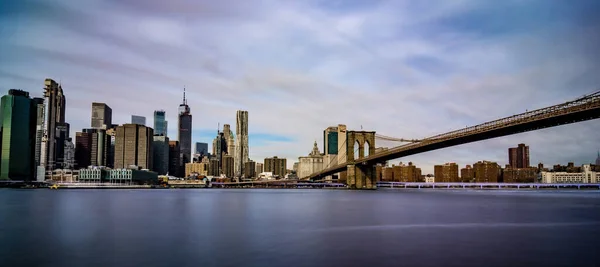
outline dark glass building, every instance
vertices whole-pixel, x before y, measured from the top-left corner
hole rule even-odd
[[[184,169],[181,166],[180,150],[179,141],[169,141],[169,168],[168,166],[169,171],[168,171],[170,175],[175,176],[180,176]]]
[[[185,89],[184,87],[183,102],[179,107],[178,124],[178,139],[180,147],[180,161],[181,166],[185,166],[185,164],[191,162],[192,148],[192,116],[188,105],[185,96]]]
[[[8,94],[1,98],[0,113],[1,150],[0,157],[0,179],[23,180],[33,180],[34,176],[35,150],[37,111],[37,103],[29,97],[29,93],[21,90],[11,89]]]
[[[157,110],[155,111],[154,112],[154,131],[155,135],[161,136],[162,135],[167,136],[166,111],[162,110]]]

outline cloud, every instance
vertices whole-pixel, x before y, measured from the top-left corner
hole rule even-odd
[[[493,2],[489,1],[326,1],[316,0],[297,2],[267,0],[247,2],[233,1],[178,0],[170,1],[96,0],[83,2],[71,0],[24,0],[12,2],[0,11],[0,30],[4,37],[0,41],[0,89],[3,94],[10,88],[22,88],[39,97],[46,77],[61,81],[68,99],[67,118],[74,131],[90,126],[91,102],[105,102],[112,107],[115,123],[129,122],[131,114],[146,115],[151,126],[153,110],[165,109],[169,123],[169,136],[176,139],[177,111],[185,85],[193,116],[194,140],[211,144],[217,124],[235,124],[235,111],[240,109],[249,111],[250,157],[257,161],[276,155],[287,158],[290,168],[297,157],[309,153],[315,139],[322,149],[322,134],[326,127],[343,123],[351,129],[371,129],[387,136],[421,138],[570,100],[599,89],[600,45],[600,20],[596,15],[600,9],[598,1],[550,2],[538,0]],[[564,163],[571,161],[580,164],[593,161],[600,142],[598,121],[590,121],[434,151],[394,161],[411,161],[432,173],[434,164],[453,161],[463,165],[484,159],[507,163],[507,148],[523,142],[531,146],[531,162]],[[394,146],[392,142],[382,142],[377,146]]]

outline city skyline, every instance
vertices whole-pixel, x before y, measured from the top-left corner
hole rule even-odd
[[[268,3],[256,7],[243,5],[227,10],[224,4],[210,2],[204,6],[216,14],[210,16],[181,1],[175,1],[169,10],[177,14],[198,14],[187,26],[177,19],[170,19],[155,11],[157,3],[133,4],[100,3],[97,11],[78,12],[74,3],[60,2],[48,8],[48,14],[31,19],[31,24],[15,24],[10,38],[0,41],[0,52],[6,64],[0,67],[0,92],[6,94],[11,87],[24,90],[39,98],[44,78],[52,78],[61,83],[68,98],[66,120],[70,124],[71,138],[78,131],[89,127],[91,102],[102,102],[112,107],[114,124],[125,124],[134,113],[151,119],[154,109],[167,110],[167,121],[176,121],[182,86],[186,84],[190,108],[198,112],[194,119],[192,142],[211,143],[217,123],[235,123],[235,110],[248,110],[252,115],[249,133],[250,159],[260,162],[265,158],[276,156],[288,159],[288,168],[311,149],[315,139],[323,153],[322,130],[331,125],[346,124],[350,130],[368,129],[385,135],[406,138],[420,138],[570,100],[599,89],[600,78],[592,71],[598,69],[596,46],[600,46],[600,40],[591,37],[599,30],[590,8],[580,2],[570,3],[532,1],[522,4],[466,2],[433,4],[423,11],[420,5],[387,6],[391,3],[358,4],[341,9],[333,4]],[[595,120],[444,149],[392,161],[412,162],[423,167],[423,173],[433,173],[433,165],[453,161],[461,166],[482,160],[494,161],[503,166],[508,163],[505,150],[521,142],[531,146],[531,165],[543,162],[548,165],[573,161],[577,164],[591,163],[595,159],[600,138],[595,134],[600,128]],[[549,17],[515,15],[516,19],[503,24],[501,15],[485,13],[494,8],[518,7],[545,11]],[[154,28],[160,36],[126,27],[109,31],[95,24],[95,20],[107,16],[115,23]],[[217,34],[216,30],[226,27],[219,19],[240,23],[241,30],[233,28],[242,43],[231,45],[227,36]],[[55,47],[45,47],[27,37],[44,38],[61,32]],[[155,51],[164,52],[163,63],[146,64]],[[36,16],[35,10],[17,7],[16,12],[23,17]],[[81,24],[63,29],[64,23],[85,16]],[[173,122],[168,130],[168,136],[177,137],[177,125]],[[89,41],[93,51],[71,45]],[[402,30],[391,37],[382,35],[395,27]],[[492,16],[487,23],[477,23],[479,16]],[[251,48],[258,51],[247,55],[238,54]],[[391,146],[395,144],[378,142],[377,146]],[[214,38],[202,38],[202,34],[213,34]],[[282,34],[289,38],[269,39]],[[60,11],[64,16],[49,16]],[[118,8],[123,8],[117,12],[104,12]],[[563,8],[572,11],[558,14]],[[201,54],[217,54],[206,58]]]

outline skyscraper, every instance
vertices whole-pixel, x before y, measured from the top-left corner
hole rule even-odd
[[[32,180],[34,176],[35,150],[35,143],[37,111],[37,104],[29,97],[29,93],[21,90],[11,89],[8,94],[1,98],[0,111],[1,150],[0,157],[0,179],[25,180]]]
[[[159,174],[163,175],[169,172],[169,140],[167,136],[161,135],[155,135],[153,138],[153,170]]]
[[[509,165],[513,168],[528,168],[530,165],[529,151],[529,147],[524,144],[519,144],[518,147],[514,148],[509,148],[508,152],[509,156]]]
[[[224,124],[223,132],[226,144],[227,144],[227,150],[225,151],[227,155],[235,156],[235,138],[233,133],[230,128],[230,125],[228,124]]]
[[[187,104],[187,101],[185,95],[185,87],[184,89],[183,98],[183,102],[179,105],[178,126],[178,137],[180,148],[180,162],[181,166],[185,166],[185,164],[191,162],[191,149],[192,145],[191,141],[192,121],[192,117],[191,113],[190,108]]]
[[[136,124],[145,126],[146,124],[146,118],[144,116],[132,115],[131,118],[131,122],[132,124]]]
[[[108,166],[109,164],[111,145],[111,137],[106,130],[102,129],[90,128],[92,129],[85,129],[81,132],[77,132],[75,140],[76,144],[75,153],[75,159],[77,168],[85,168],[89,166]]]
[[[106,129],[111,128],[112,124],[112,110],[106,103],[102,103],[92,102],[92,106],[91,127],[98,129]]]
[[[162,135],[167,136],[167,126],[165,118],[167,113],[163,110],[157,110],[155,111],[154,112],[154,134],[159,136]]]
[[[57,128],[60,124],[65,124],[66,97],[63,93],[62,86],[51,79],[45,79],[44,98],[44,103],[45,107],[44,112],[44,131],[42,139],[40,161],[40,166],[46,169],[59,167],[58,158],[64,158],[64,156],[58,154],[57,147],[64,147],[64,143],[57,142],[58,133]]]
[[[195,154],[203,155],[207,155],[208,153],[208,145],[207,143],[197,142],[196,141]]]
[[[148,169],[152,170],[153,160],[153,130],[154,129],[137,124],[123,124],[125,125],[118,126],[116,130],[115,155],[115,159],[114,168],[126,168],[131,165],[137,166],[143,169]]]
[[[240,176],[244,173],[243,170],[245,163],[249,161],[249,156],[248,133],[248,111],[238,110],[236,116],[236,129],[235,160],[234,158],[235,171],[234,175]]]
[[[597,160],[596,158],[595,164],[600,166],[600,151],[598,151]]]
[[[180,150],[179,141],[169,141],[169,174],[173,176],[181,176],[182,171],[181,164]]]

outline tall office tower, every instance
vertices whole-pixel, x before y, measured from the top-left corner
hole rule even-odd
[[[39,182],[45,180],[44,168],[40,168],[41,172],[38,178],[37,175],[37,168],[39,168],[41,160],[41,152],[42,144],[44,129],[44,118],[45,120],[44,111],[44,98],[34,98],[33,100],[36,107],[36,119],[35,146],[34,159],[35,157],[34,164],[35,168],[34,174]]]
[[[329,127],[324,130],[324,151],[325,155],[337,155],[338,153],[338,127],[334,126],[330,127]]]
[[[144,116],[132,115],[131,118],[131,124],[136,124],[144,126],[146,125],[146,118]]]
[[[77,132],[75,142],[76,142],[75,157],[76,165],[78,169],[85,168],[89,166],[108,166],[109,154],[111,147],[111,136],[103,129],[92,128],[90,129],[85,129],[81,132]]]
[[[600,165],[600,151],[598,151],[597,159],[596,159],[595,163],[596,165]]]
[[[207,143],[197,142],[196,141],[195,154],[202,156],[208,155],[208,145]]]
[[[106,103],[101,103],[93,102],[92,105],[91,128],[102,129],[106,129],[111,128],[112,124],[112,110]]]
[[[223,174],[228,178],[232,178],[234,174],[234,160],[233,156],[229,155],[224,155],[222,161],[222,174]]]
[[[180,155],[181,161],[180,163],[183,167],[187,163],[191,162],[191,149],[192,145],[191,141],[192,129],[192,116],[190,111],[190,107],[187,105],[187,101],[185,97],[185,87],[184,89],[183,98],[183,102],[179,105],[178,126],[178,139],[180,146]]]
[[[40,166],[46,169],[59,167],[57,160],[57,158],[62,158],[65,156],[57,154],[57,147],[64,147],[64,142],[62,145],[57,142],[57,127],[61,123],[65,123],[66,98],[60,85],[51,79],[45,79],[44,98],[44,103],[45,107],[44,112],[45,119],[44,120],[43,134],[41,146]]]
[[[64,169],[68,169],[73,170],[75,166],[75,157],[74,159],[75,151],[75,146],[73,142],[72,138],[68,138],[65,142],[64,151]]]
[[[157,110],[155,111],[154,112],[154,131],[155,135],[159,136],[162,135],[167,136],[167,127],[165,118],[167,113],[163,110]]]
[[[280,177],[284,177],[286,175],[287,171],[287,160],[284,158],[279,158],[275,156],[271,158],[265,158],[264,161],[264,172],[272,172],[274,176],[276,175]]]
[[[183,172],[181,165],[180,148],[179,141],[169,141],[169,174],[173,176],[177,176],[182,177],[181,173]]]
[[[217,132],[217,135],[213,141],[213,149],[215,158],[219,161],[219,170],[218,172],[220,175],[221,171],[220,169],[223,163],[223,157],[227,155],[227,153],[228,149],[226,140],[223,132]]]
[[[324,151],[325,155],[323,158],[324,164],[324,168],[330,167],[339,164],[346,162],[346,125],[342,124],[338,124],[338,126],[331,126],[324,130]],[[334,174],[338,179],[345,180],[345,171],[340,173]]]
[[[55,159],[55,168],[65,168],[65,146],[68,139],[70,139],[69,135],[70,131],[70,125],[67,123],[57,123],[56,126],[55,151],[56,156]]]
[[[236,132],[235,157],[234,161],[235,167],[235,175],[240,177],[243,173],[244,164],[249,161],[249,155],[248,132],[248,111],[238,110],[236,116]]]
[[[153,153],[153,129],[139,124],[125,124],[117,127],[116,132],[115,155],[115,168],[126,168],[132,165],[138,166],[143,169],[153,170],[153,158],[152,160]]]
[[[519,144],[518,147],[514,148],[509,148],[508,152],[509,156],[509,165],[513,168],[526,168],[530,167],[529,152],[529,147],[524,144]]]
[[[0,179],[25,180],[34,180],[35,146],[36,127],[37,117],[37,103],[29,97],[29,93],[21,90],[10,89],[8,95],[2,96],[0,107],[0,136],[1,142],[0,165]]]
[[[235,138],[233,133],[229,124],[224,124],[223,132],[227,148],[227,150],[225,151],[227,155],[235,156],[236,151],[235,148]]]
[[[154,167],[153,171],[157,172],[158,174],[163,175],[169,172],[169,137],[162,135],[155,135],[153,138],[153,167]]]

